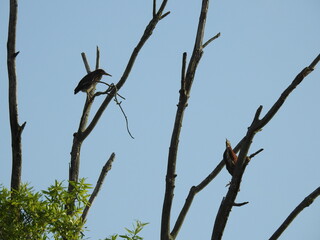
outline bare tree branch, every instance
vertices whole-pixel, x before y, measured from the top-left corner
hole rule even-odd
[[[147,26],[140,40],[137,45],[134,49],[127,65],[122,76],[114,89],[110,91],[109,95],[107,95],[105,99],[97,111],[91,122],[87,128],[85,129],[81,135],[81,139],[85,139],[91,132],[94,128],[102,115],[104,111],[111,101],[116,93],[119,91],[126,81],[130,73],[136,59],[141,49],[152,34],[162,15],[162,13],[167,3],[167,0],[163,0],[161,5],[158,11],[154,17],[151,20]]]
[[[153,0],[153,17],[157,16],[156,15],[156,0]]]
[[[161,5],[157,13],[151,20],[147,26],[138,44],[135,48],[132,54],[121,78],[114,88],[110,90],[110,93],[106,97],[97,111],[87,128],[86,125],[90,109],[93,102],[87,97],[83,112],[79,126],[78,131],[74,135],[72,147],[71,152],[71,162],[69,170],[69,181],[70,181],[68,190],[72,191],[73,187],[71,182],[77,182],[79,177],[80,155],[81,147],[83,142],[86,138],[91,132],[93,130],[104,111],[117,92],[125,83],[134,64],[135,60],[144,44],[148,40],[156,26],[159,21],[163,11],[167,3],[167,0],[163,0]],[[90,71],[89,65],[88,65],[84,54],[82,54],[86,68],[86,69]],[[97,48],[96,66],[99,66],[99,49]],[[72,210],[72,206],[69,206],[69,212],[73,211]],[[93,96],[94,88],[90,93],[91,96]]]
[[[86,69],[87,73],[90,73],[91,72],[90,67],[85,54],[86,53],[82,52],[81,55]]]
[[[203,0],[202,3],[201,13],[199,19],[198,28],[193,51],[187,70],[186,75],[184,72],[186,57],[184,53],[182,65],[181,86],[178,107],[176,114],[175,121],[170,143],[168,159],[166,179],[166,187],[164,199],[162,212],[161,229],[161,240],[170,240],[175,238],[178,231],[175,231],[173,236],[170,232],[170,221],[171,211],[174,194],[176,171],[176,162],[180,135],[184,113],[187,106],[190,93],[195,74],[197,67],[202,55],[202,45],[205,25],[209,2],[208,0]],[[190,197],[193,198],[193,195]]]
[[[220,31],[219,33],[215,35],[215,36],[211,38],[206,42],[203,44],[203,48],[204,48],[208,45],[213,41],[219,37],[220,37],[221,33],[220,35]]]
[[[100,53],[98,45],[96,48],[96,65],[95,69],[99,69],[100,59]]]
[[[83,222],[84,222],[87,216],[89,210],[92,205],[93,202],[100,190],[104,180],[108,172],[112,167],[112,164],[115,158],[115,153],[112,153],[108,160],[102,169],[99,177],[93,192],[92,193],[89,199],[88,203],[83,212],[81,217]]]
[[[290,214],[282,224],[270,238],[269,240],[275,240],[279,238],[280,236],[286,229],[291,223],[298,215],[304,208],[309,207],[313,202],[320,194],[320,187],[319,187],[315,190],[304,199]]]
[[[9,88],[8,92],[9,102],[9,110],[11,133],[12,159],[11,187],[11,190],[18,190],[20,186],[21,182],[22,160],[22,153],[21,138],[22,132],[27,122],[24,122],[20,127],[18,119],[18,112],[17,89],[16,58],[16,56],[20,53],[15,51],[16,45],[16,28],[17,24],[18,0],[10,0],[10,10],[8,31],[7,50],[7,64],[8,74]]]
[[[280,108],[283,104],[286,99],[289,95],[302,81],[314,68],[320,59],[318,55],[317,58],[312,62],[310,66],[303,69],[296,77],[286,90],[282,93],[280,97],[260,121],[260,116],[262,109],[261,105],[257,110],[252,123],[248,129],[244,142],[241,146],[241,150],[240,151],[235,169],[228,192],[221,204],[216,218],[212,234],[212,240],[221,240],[223,233],[225,227],[231,210],[233,206],[240,187],[241,180],[247,164],[246,163],[247,154],[255,134],[261,129],[270,121]]]

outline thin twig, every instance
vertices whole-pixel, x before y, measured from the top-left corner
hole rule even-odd
[[[262,149],[260,149],[254,153],[249,156],[249,159],[251,159],[264,150],[265,149],[260,148]]]
[[[100,53],[98,45],[96,48],[96,67],[95,68],[96,70],[99,69],[100,59]]]
[[[295,208],[281,225],[276,231],[270,238],[269,240],[275,240],[279,238],[280,236],[304,208],[309,207],[318,196],[320,196],[320,187],[319,187],[310,194]]]
[[[186,82],[185,84],[186,78],[186,62],[187,54],[185,51],[183,54],[182,61],[181,76],[181,91],[183,91],[183,94],[186,94],[186,90],[185,88]]]
[[[129,126],[127,115],[125,113],[121,105],[122,102],[119,102],[117,98],[117,93],[114,97],[115,102],[116,102],[125,118],[127,131],[131,138],[134,139],[134,138],[130,131]]]
[[[169,11],[167,12],[160,17],[160,21],[161,20],[167,16],[172,12]]]
[[[112,153],[108,160],[102,169],[100,175],[98,179],[95,187],[83,212],[81,218],[82,218],[82,222],[84,222],[87,216],[89,210],[92,205],[93,202],[100,190],[104,180],[108,172],[112,167],[112,164],[115,158],[115,153]]]
[[[208,45],[213,41],[219,37],[221,36],[220,32],[214,36],[207,41],[203,44],[203,48],[204,48]]]
[[[250,202],[243,202],[241,203],[233,203],[233,206],[238,207],[240,207],[249,203]]]
[[[111,84],[106,83],[102,81],[99,81],[97,82],[102,83],[108,86],[109,87],[106,91],[102,92],[96,92],[95,95],[98,96],[100,95],[109,93],[114,86],[115,88],[115,85],[113,83]],[[124,97],[117,92],[117,96],[118,96],[124,100],[126,100],[125,97]]]

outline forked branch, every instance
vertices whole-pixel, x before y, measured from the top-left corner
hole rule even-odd
[[[209,4],[209,0],[203,0],[199,19],[197,32],[194,47],[188,66],[186,71],[186,53],[183,54],[181,77],[181,86],[178,106],[171,138],[168,157],[165,194],[163,204],[161,226],[161,240],[168,240],[175,239],[182,224],[185,215],[178,218],[177,222],[173,231],[170,234],[170,222],[171,210],[173,201],[176,175],[176,164],[179,141],[185,109],[187,107],[191,89],[197,67],[203,53],[203,39],[208,8]],[[190,196],[191,202],[196,188],[192,188],[188,197]],[[185,205],[183,211],[185,212],[189,210],[190,205]]]
[[[247,154],[255,134],[259,131],[269,122],[282,106],[286,99],[289,95],[303,80],[314,68],[320,59],[320,55],[318,55],[312,63],[307,67],[302,70],[296,77],[293,81],[281,95],[280,97],[260,121],[260,115],[262,111],[262,105],[257,110],[252,123],[248,130],[240,151],[234,174],[231,181],[230,187],[226,196],[222,202],[219,209],[215,222],[212,234],[212,240],[221,240],[223,233],[225,227],[231,210],[234,205],[235,200],[239,190],[242,177],[246,167],[245,160],[247,158]]]

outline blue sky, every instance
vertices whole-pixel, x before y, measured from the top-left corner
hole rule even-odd
[[[197,71],[182,129],[177,167],[177,177],[172,216],[174,222],[191,186],[199,183],[221,160],[227,137],[234,146],[244,135],[258,106],[263,104],[265,113],[299,72],[319,54],[320,30],[320,2],[316,0],[251,1],[211,1],[208,15],[205,38],[209,38],[221,31],[221,37],[207,47]],[[21,122],[28,121],[23,134],[23,181],[28,182],[38,190],[44,189],[56,180],[67,180],[72,136],[77,129],[86,94],[73,95],[73,91],[79,80],[86,74],[80,54],[85,51],[93,70],[95,58],[95,47],[99,45],[101,52],[101,67],[114,76],[103,80],[116,83],[122,74],[129,57],[151,17],[152,0],[125,1],[40,1],[19,1],[17,48],[20,52],[17,60],[19,116]],[[159,239],[160,225],[168,150],[178,98],[182,54],[185,50],[190,57],[193,45],[201,1],[169,1],[166,10],[171,11],[170,15],[161,21],[140,53],[135,65],[121,93],[126,99],[122,105],[128,115],[131,132],[136,137],[133,141],[126,132],[125,121],[116,104],[111,104],[92,133],[82,146],[80,175],[94,185],[104,163],[112,152],[116,152],[116,159],[102,189],[89,214],[87,236],[93,239],[100,239],[114,233],[120,233],[136,219],[151,223],[141,232],[145,239]],[[320,67],[318,66],[289,97],[283,107],[268,125],[256,137],[250,152],[265,148],[263,152],[253,159],[246,170],[237,202],[250,201],[248,205],[232,210],[224,235],[224,239],[267,239],[303,198],[319,186],[320,159],[317,155],[320,142],[319,137]],[[224,169],[212,183],[195,197],[193,204],[177,239],[210,239],[214,220],[221,200],[227,191],[226,185],[230,180],[230,175]],[[0,98],[0,133],[0,182],[9,187],[11,168],[10,130],[8,119],[6,53],[8,11],[8,1],[0,0],[0,50]],[[290,226],[280,239],[320,239],[320,203],[317,199],[310,208],[305,209]],[[93,112],[98,106],[101,98],[93,108]]]

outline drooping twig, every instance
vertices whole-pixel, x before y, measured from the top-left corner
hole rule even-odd
[[[83,222],[84,221],[85,221],[87,215],[93,202],[100,190],[104,180],[108,172],[112,167],[112,164],[115,158],[115,153],[112,153],[108,160],[102,169],[93,192],[92,193],[89,199],[88,203],[83,212],[81,217]]]
[[[269,240],[275,240],[279,238],[280,236],[291,223],[298,215],[304,208],[309,207],[318,196],[320,196],[320,187],[319,187],[310,194],[295,208],[281,225],[276,231],[270,238]]]
[[[124,111],[121,105],[122,102],[119,102],[117,98],[117,93],[114,97],[114,100],[119,107],[125,119],[126,123],[126,128],[128,133],[132,139],[134,139],[133,135],[131,133],[129,128],[129,124],[127,116]]]
[[[8,29],[7,52],[7,60],[8,78],[9,86],[8,90],[9,104],[9,113],[11,132],[12,161],[11,186],[11,190],[18,190],[20,186],[21,182],[22,162],[22,153],[21,138],[22,132],[27,122],[24,122],[20,127],[18,117],[17,83],[16,64],[15,60],[19,52],[16,52],[16,30],[17,24],[18,0],[10,0],[10,5],[9,22]]]
[[[211,240],[219,240],[222,238],[223,232],[227,222],[230,212],[232,208],[240,187],[240,185],[244,171],[245,171],[247,154],[255,134],[263,128],[273,117],[278,111],[285,101],[289,95],[302,81],[314,68],[319,61],[320,57],[318,55],[315,60],[307,67],[302,70],[296,77],[293,81],[281,95],[280,97],[260,121],[260,116],[262,109],[261,105],[257,110],[252,123],[248,129],[244,142],[241,146],[241,148],[235,170],[231,182],[230,187],[226,196],[222,202],[219,209],[215,222],[213,229],[212,236]]]

